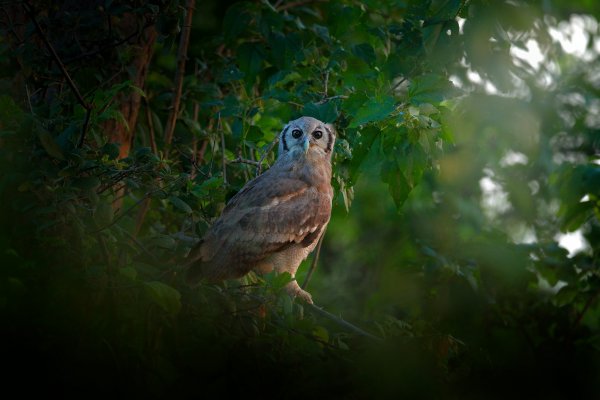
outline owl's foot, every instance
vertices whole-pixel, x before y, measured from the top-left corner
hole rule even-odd
[[[304,290],[298,285],[297,281],[294,280],[286,285],[286,290],[288,294],[292,297],[296,297],[301,299],[310,304],[314,304],[312,298],[311,294]]]

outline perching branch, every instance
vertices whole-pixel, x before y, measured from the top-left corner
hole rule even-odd
[[[87,103],[83,98],[78,88],[68,72],[54,48],[44,33],[41,27],[35,17],[35,13],[33,8],[26,0],[23,4],[24,11],[28,14],[32,21],[38,34],[41,38],[45,46],[48,50],[57,64],[60,70],[81,106],[86,110],[86,114],[79,139],[76,147],[81,147],[85,139],[85,136],[89,125],[92,108],[92,105]]]
[[[355,333],[368,338],[375,341],[381,342],[383,339],[368,332],[348,322],[343,319],[332,314],[328,312],[322,308],[313,304],[308,304],[304,305],[316,313],[322,316],[335,322],[339,325],[342,326]]]
[[[182,29],[177,58],[177,67],[174,84],[175,88],[170,111],[165,129],[165,143],[168,147],[172,142],[173,136],[178,115],[181,99],[183,82],[185,71],[185,67],[193,14],[195,4],[195,0],[188,0],[186,6],[186,18]]]

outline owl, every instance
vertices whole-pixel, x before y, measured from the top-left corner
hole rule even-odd
[[[194,284],[203,279],[214,282],[226,279],[240,278],[252,270],[260,274],[274,271],[278,273],[289,272],[294,279],[284,288],[291,296],[300,298],[312,304],[312,296],[298,285],[295,275],[300,263],[314,250],[330,219],[333,193],[331,182],[332,172],[331,161],[335,135],[334,127],[311,117],[302,117],[288,123],[279,134],[279,156],[271,168],[246,184],[228,203],[219,217],[188,256],[187,282]]]

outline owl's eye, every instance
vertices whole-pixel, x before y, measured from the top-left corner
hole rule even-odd
[[[312,134],[315,139],[319,139],[321,138],[323,134],[322,131],[318,130],[316,131],[314,131],[313,134]]]
[[[302,136],[302,131],[298,129],[294,129],[292,132],[292,133],[293,138],[297,138],[296,139]]]

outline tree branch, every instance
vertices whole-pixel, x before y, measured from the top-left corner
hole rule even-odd
[[[44,33],[41,27],[35,17],[35,12],[33,8],[26,0],[22,5],[26,13],[31,19],[38,34],[41,38],[45,46],[49,51],[57,64],[60,70],[81,106],[86,110],[86,114],[79,139],[76,147],[81,147],[85,139],[85,137],[89,124],[92,109],[92,105],[88,104],[83,98],[78,88],[68,72],[54,48]]]
[[[168,147],[172,142],[173,136],[178,115],[182,92],[183,80],[185,73],[185,67],[193,14],[195,4],[195,0],[188,0],[186,6],[186,17],[181,34],[177,58],[177,67],[174,85],[174,95],[171,106],[171,111],[169,114],[165,130],[165,143]]]

